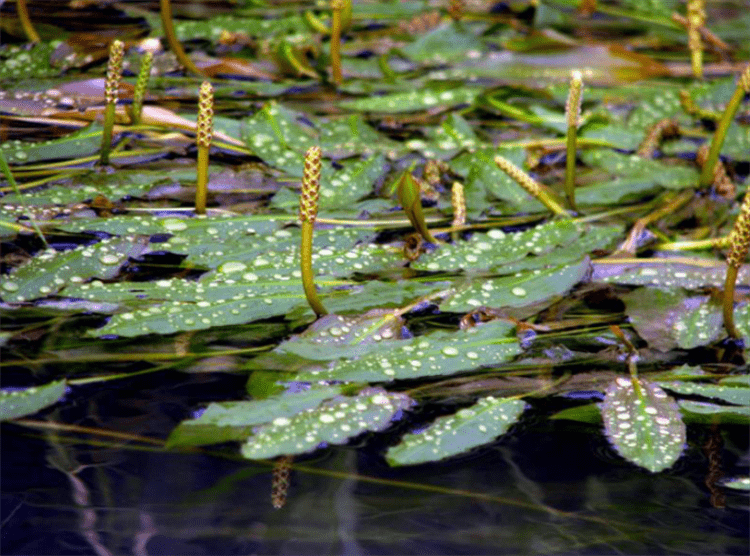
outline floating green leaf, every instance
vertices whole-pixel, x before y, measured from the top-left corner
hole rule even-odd
[[[659,386],[638,378],[619,377],[607,388],[605,399],[601,406],[601,411],[607,437],[622,457],[652,472],[659,472],[672,466],[682,453],[686,439],[686,430],[677,405]]]
[[[243,440],[252,435],[252,426],[273,422],[277,419],[286,420],[303,411],[317,407],[326,400],[333,398],[341,393],[341,386],[313,385],[307,389],[293,388],[283,393],[271,396],[260,400],[211,403],[199,417],[181,422],[171,433],[167,441],[167,447],[202,445],[237,440]],[[284,377],[283,373],[278,373],[279,380]]]
[[[55,403],[62,398],[65,393],[66,387],[64,379],[41,386],[17,389],[6,388],[0,391],[0,421],[4,421],[14,419],[35,413],[42,409]]]
[[[719,405],[711,403],[688,400],[679,400],[679,406],[685,417],[685,420],[707,424],[737,424],[746,425],[750,424],[750,406],[723,405]]]
[[[521,400],[488,396],[478,400],[474,405],[460,410],[456,414],[440,417],[425,429],[418,432],[405,435],[399,444],[389,449],[385,457],[390,465],[409,465],[438,460],[462,453],[471,449],[488,443],[506,432],[520,417],[527,405]]]
[[[456,293],[440,304],[444,310],[459,312],[467,312],[482,306],[495,307],[522,307],[546,300],[556,295],[562,295],[583,279],[589,271],[591,265],[587,258],[578,263],[509,276],[479,280],[472,280],[462,286],[456,286]]]
[[[750,388],[745,385],[720,385],[680,381],[672,381],[674,382],[661,383],[661,386],[675,393],[686,395],[695,395],[707,398],[712,398],[733,404],[750,406]]]
[[[388,392],[380,388],[366,388],[354,397],[340,397],[326,402],[312,409],[305,410],[291,417],[278,417],[268,424],[257,428],[254,435],[249,438],[241,448],[242,455],[249,459],[264,459],[286,454],[293,455],[312,451],[324,443],[343,444],[353,437],[367,431],[379,431],[387,428],[400,413],[414,405],[413,400],[404,394]]]
[[[495,321],[463,331],[451,332],[439,332],[406,340],[395,340],[389,343],[389,349],[368,353],[357,359],[341,361],[326,370],[316,369],[300,373],[297,380],[332,380],[364,382],[387,382],[398,379],[411,379],[429,376],[447,375],[502,363],[508,361],[521,352],[520,344],[512,333],[514,325],[501,321]]]
[[[102,126],[97,123],[93,123],[83,128],[73,132],[61,138],[52,140],[32,143],[24,143],[17,140],[13,140],[0,144],[0,146],[4,151],[9,163],[24,164],[35,162],[54,160],[68,160],[91,155],[98,152],[101,145]]]
[[[143,238],[131,237],[107,239],[93,245],[80,247],[67,251],[47,250],[27,263],[17,268],[3,280],[0,292],[4,300],[10,302],[18,302],[35,299],[55,294],[68,284],[80,283],[92,277],[104,279],[112,278],[119,273],[121,265],[127,261],[129,257],[136,257],[146,252],[148,248]]]
[[[461,104],[472,104],[482,89],[465,87],[458,87],[453,89],[439,90],[424,89],[364,98],[340,102],[339,106],[352,111],[371,112],[394,113],[412,112],[440,107],[444,108]]]
[[[726,266],[723,262],[708,260],[697,260],[693,263],[664,261],[646,261],[633,263],[629,260],[621,262],[613,259],[609,261],[603,260],[594,262],[594,280],[631,285],[638,285],[659,286],[665,288],[673,288],[678,287],[690,290],[695,290],[707,287],[718,287],[723,286],[726,273]],[[738,283],[750,283],[750,265],[743,265],[738,272]]]

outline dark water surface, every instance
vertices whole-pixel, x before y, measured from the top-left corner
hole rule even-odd
[[[651,475],[617,458],[595,427],[541,418],[546,408],[534,407],[525,422],[489,448],[444,463],[391,469],[381,456],[388,434],[360,445],[319,451],[310,457],[296,459],[286,506],[276,511],[271,504],[271,467],[236,458],[236,447],[201,453],[170,453],[157,446],[143,448],[143,443],[2,424],[2,555],[78,554],[593,554],[748,554],[748,494],[725,490],[725,509],[712,507],[710,490],[704,484],[710,464],[702,448],[712,433],[706,428],[689,429],[689,447],[673,470]],[[61,405],[38,418],[162,439],[196,404],[235,386],[236,377],[171,374],[134,380],[114,388],[92,386],[87,401]],[[720,466],[726,477],[747,473],[748,434],[745,427],[727,427],[721,435]]]

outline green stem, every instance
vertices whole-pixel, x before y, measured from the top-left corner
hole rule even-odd
[[[327,310],[323,306],[318,296],[314,281],[314,276],[312,266],[312,252],[314,221],[305,220],[302,222],[301,237],[301,247],[300,251],[302,282],[305,295],[310,306],[318,317],[328,314]]]
[[[116,105],[112,103],[108,103],[105,108],[100,157],[99,161],[101,165],[109,165],[115,115]]]
[[[569,94],[566,104],[567,136],[566,145],[566,168],[564,188],[570,208],[576,211],[575,196],[575,170],[577,146],[577,131],[580,121],[580,117],[582,94],[582,76],[580,71],[572,71]]]
[[[339,0],[331,0],[332,15],[330,49],[332,72],[332,80],[337,86],[341,85],[343,78],[341,64],[341,43],[342,21],[342,15],[343,3]]]
[[[750,63],[740,77],[734,93],[726,107],[718,124],[712,139],[706,161],[702,169],[699,183],[700,187],[708,187],[713,182],[714,168],[716,165],[728,130],[733,121],[735,115],[746,93],[750,91]]]
[[[195,209],[195,214],[205,214],[206,210],[208,186],[208,174],[209,148],[205,146],[199,145],[197,151],[197,181],[196,186]]]
[[[25,34],[30,42],[35,43],[41,42],[40,37],[31,23],[26,0],[16,0],[16,4],[17,14]]]
[[[726,330],[730,337],[735,338],[739,338],[740,334],[734,322],[734,299],[735,285],[739,269],[740,268],[729,264],[725,279],[723,299],[723,317]]]
[[[0,168],[5,176],[9,184],[15,193],[19,197],[19,201],[26,211],[25,199],[23,198],[5,157],[4,152],[0,148]],[[32,216],[30,215],[29,220],[32,226],[46,247],[50,247],[49,246],[41,230]]]
[[[175,55],[180,64],[188,71],[199,76],[203,76],[204,72],[197,68],[185,52],[175,33],[172,19],[171,0],[160,0],[160,14],[165,35],[170,48]]]

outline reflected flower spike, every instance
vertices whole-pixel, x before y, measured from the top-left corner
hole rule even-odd
[[[302,187],[300,199],[300,211],[299,215],[302,227],[301,234],[300,260],[303,286],[308,303],[318,317],[328,314],[318,297],[314,281],[314,276],[312,266],[312,248],[314,224],[318,209],[322,153],[319,146],[313,146],[308,149],[305,156],[304,163]]]
[[[111,147],[116,105],[118,98],[119,85],[122,73],[122,65],[124,54],[124,43],[119,40],[115,40],[110,44],[109,58],[104,90],[105,100],[104,125],[100,155],[100,165],[109,165],[109,158]]]
[[[498,155],[494,160],[497,166],[530,194],[536,198],[541,202],[550,210],[557,215],[569,217],[569,213],[560,205],[542,185],[537,182],[522,170],[506,159]]]
[[[736,279],[740,268],[747,257],[750,246],[750,193],[746,192],[741,209],[729,238],[729,251],[727,257],[727,272],[725,282],[723,308],[724,324],[729,335],[734,338],[739,338],[740,334],[734,322],[734,295]]]
[[[286,503],[287,496],[290,483],[291,467],[293,460],[293,456],[282,456],[275,462],[272,474],[272,504],[275,509],[282,509]]]
[[[208,172],[209,152],[211,144],[213,131],[213,115],[214,109],[213,88],[208,81],[202,83],[199,93],[196,142],[198,150],[197,155],[197,175],[195,209],[196,214],[205,214],[208,189]]]
[[[582,92],[582,75],[580,71],[576,70],[571,73],[571,77],[569,95],[566,104],[567,136],[565,190],[569,205],[571,209],[576,210],[575,197],[575,171],[577,140],[577,130],[580,123]]]

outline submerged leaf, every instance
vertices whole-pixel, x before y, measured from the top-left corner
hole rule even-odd
[[[0,391],[0,421],[10,420],[33,414],[44,408],[53,404],[64,396],[66,388],[65,381],[63,380],[49,383],[45,385],[19,389],[11,389],[7,388]]]
[[[340,397],[324,403],[316,408],[303,411],[289,418],[282,417],[275,419],[272,423],[259,427],[241,448],[242,455],[249,459],[266,459],[281,455],[292,455],[312,451],[324,443],[342,444],[365,431],[379,431],[387,428],[400,413],[415,403],[405,394],[387,392],[380,388],[366,388],[354,397]]]
[[[526,406],[525,402],[516,399],[487,396],[479,400],[472,406],[462,409],[455,414],[439,418],[425,429],[418,432],[405,435],[399,444],[389,449],[385,457],[390,465],[410,465],[443,459],[467,451],[472,448],[486,444],[506,432],[520,417]]]
[[[625,377],[619,377],[607,388],[605,399],[601,406],[601,411],[607,437],[622,457],[652,472],[659,472],[672,466],[682,454],[686,439],[686,430],[677,405],[659,386],[641,379]]]

